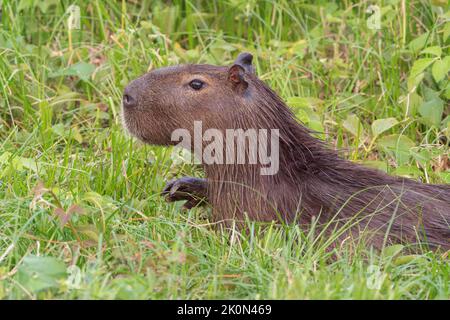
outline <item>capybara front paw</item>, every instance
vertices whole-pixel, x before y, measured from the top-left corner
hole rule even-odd
[[[162,192],[162,195],[166,196],[166,201],[170,202],[186,200],[183,206],[186,209],[190,209],[194,207],[206,204],[207,188],[207,183],[205,179],[196,178],[190,177],[182,177],[184,178],[176,179],[172,180],[167,183]]]

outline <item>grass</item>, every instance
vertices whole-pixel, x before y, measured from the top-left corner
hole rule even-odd
[[[209,210],[200,209],[182,213],[180,204],[168,204],[159,195],[166,181],[175,176],[201,174],[195,167],[173,163],[170,149],[142,145],[125,134],[120,121],[121,97],[124,86],[131,80],[153,68],[177,63],[200,62],[227,65],[243,50],[253,51],[258,75],[277,91],[306,125],[320,132],[332,147],[341,148],[347,158],[397,174],[432,183],[450,183],[448,141],[450,137],[448,59],[449,7],[436,5],[446,1],[381,1],[382,17],[380,30],[367,29],[367,2],[335,1],[170,1],[74,1],[81,9],[81,30],[67,29],[69,1],[13,1],[3,0],[0,39],[0,81],[2,93],[0,103],[0,299],[214,299],[218,298],[331,299],[450,299],[450,266],[447,255],[424,252],[408,256],[401,246],[388,247],[380,253],[364,247],[335,249],[338,259],[332,262],[318,240],[296,226],[263,226],[250,222],[247,232],[216,227],[208,220]]]

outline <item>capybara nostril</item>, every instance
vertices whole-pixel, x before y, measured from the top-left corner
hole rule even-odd
[[[123,106],[126,108],[131,108],[136,107],[137,103],[137,100],[130,94],[125,91],[124,95],[123,96]]]

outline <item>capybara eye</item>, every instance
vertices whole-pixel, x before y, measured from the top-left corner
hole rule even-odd
[[[204,86],[204,82],[200,80],[196,79],[193,80],[189,83],[190,87],[194,89],[195,90],[199,90]]]

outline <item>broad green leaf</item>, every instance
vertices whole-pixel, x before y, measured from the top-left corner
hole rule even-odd
[[[407,264],[413,262],[425,262],[428,260],[424,257],[426,256],[418,255],[404,255],[397,257],[393,262],[393,264],[396,266]]]
[[[309,121],[310,120],[308,115],[306,111],[302,109],[300,109],[296,112],[296,116],[298,120],[305,124],[307,124]]]
[[[362,164],[368,167],[380,170],[386,172],[388,171],[388,166],[386,162],[385,161],[373,160],[366,160],[362,162]]]
[[[17,159],[22,167],[29,169],[36,173],[38,172],[38,164],[36,159],[26,158],[22,157],[18,157]]]
[[[392,156],[396,159],[398,166],[408,162],[411,156],[410,149],[414,147],[415,143],[407,137],[403,135],[395,134],[382,137],[378,140],[378,145],[386,152]]]
[[[432,157],[429,150],[425,149],[422,149],[418,151],[411,149],[410,151],[415,160],[424,165],[428,163],[431,159]]]
[[[418,86],[423,79],[424,77],[424,73],[420,73],[419,75],[415,76],[409,76],[407,82],[408,89],[410,92],[413,88]]]
[[[115,210],[118,208],[117,207],[114,203],[114,201],[110,196],[106,195],[101,195],[98,193],[92,191],[85,193],[82,200],[93,204],[101,210],[109,209],[111,210]]]
[[[70,133],[71,131],[70,137],[77,141],[77,142],[81,144],[83,142],[83,138],[78,128],[76,127],[72,127]]]
[[[325,131],[323,126],[321,122],[316,120],[310,120],[308,123],[308,127],[316,133],[315,135],[320,138],[323,139],[325,139],[324,132]]]
[[[450,56],[446,56],[443,60],[438,60],[433,64],[432,69],[432,74],[437,83],[438,82],[444,79],[450,71]]]
[[[422,176],[422,171],[421,173],[420,169],[416,167],[418,166],[402,165],[393,170],[391,173],[394,175],[411,179],[417,179]]]
[[[393,245],[385,247],[383,251],[382,255],[384,259],[391,259],[400,253],[404,248],[404,246],[400,244],[396,244],[398,245]]]
[[[448,4],[448,0],[432,0],[431,3],[435,6],[439,6],[445,8]]]
[[[446,22],[445,27],[444,25],[443,36],[443,42],[446,42],[450,34],[450,22]]]
[[[438,173],[438,174],[445,183],[450,184],[450,171],[446,171],[442,172]]]
[[[54,287],[58,287],[61,280],[65,279],[67,275],[66,271],[66,267],[64,263],[56,258],[52,257],[28,255],[30,256],[25,257],[22,263],[19,267],[16,277],[17,281],[28,290],[34,292]]]
[[[75,64],[70,66],[70,67],[59,70],[50,74],[49,77],[68,76],[76,76],[85,81],[87,81],[94,71],[95,70],[95,66],[91,64],[84,62],[79,62]]]
[[[431,46],[433,47],[428,47],[424,49],[419,53],[422,54],[430,54],[435,56],[440,57],[442,53],[442,50],[440,46]]]
[[[450,55],[445,56],[442,60],[444,63],[444,67],[447,71],[447,73],[450,72]]]
[[[415,61],[411,69],[411,77],[415,77],[417,76],[421,73],[437,59],[435,58],[423,58]]]
[[[69,139],[73,139],[80,143],[84,142],[83,141],[83,138],[80,132],[77,127],[67,128],[63,125],[63,124],[59,123],[52,126],[52,131],[57,135],[61,137]]]
[[[312,97],[289,97],[287,100],[287,104],[292,107],[297,108],[297,107],[302,108],[309,108],[313,107],[315,108],[319,107],[323,105],[324,101],[318,98]]]
[[[450,137],[450,115],[447,115],[442,122],[442,129],[443,129],[445,133],[446,130]]]
[[[401,96],[401,100],[403,108],[404,113],[408,116],[415,116],[419,107],[423,102],[423,100],[421,96],[415,91],[406,96],[402,97]]]
[[[425,33],[413,40],[409,43],[409,47],[414,53],[418,53],[425,45],[427,41],[429,34],[430,33]]]
[[[91,75],[94,71],[95,70],[95,66],[91,64],[83,62],[79,62],[68,69],[81,79],[86,81]]]
[[[363,132],[363,127],[359,119],[356,115],[352,114],[351,114],[347,116],[346,120],[344,120],[343,124],[342,124],[345,129],[350,132],[353,136],[357,137],[361,135]]]
[[[312,129],[314,131],[319,133],[323,133],[324,131],[324,129],[321,122],[320,121],[312,120],[310,121],[309,122],[308,127]]]
[[[385,119],[379,119],[375,120],[372,124],[372,130],[373,136],[377,136],[384,132],[388,130],[397,124],[398,124],[398,121],[394,118],[387,118]]]
[[[438,60],[433,64],[432,69],[432,73],[433,77],[437,83],[438,82],[445,78],[446,73],[444,67],[444,63],[442,60]]]
[[[33,158],[27,158],[18,156],[12,157],[12,153],[8,152],[4,152],[6,153],[0,154],[0,169],[5,166],[4,170],[0,170],[0,177],[3,177],[10,170],[16,171],[20,171],[26,169],[30,170],[36,173],[40,170],[40,174],[45,174],[46,170],[42,163]]]
[[[418,110],[424,122],[429,125],[439,127],[444,109],[444,102],[436,95],[431,99],[425,102],[420,106]]]

